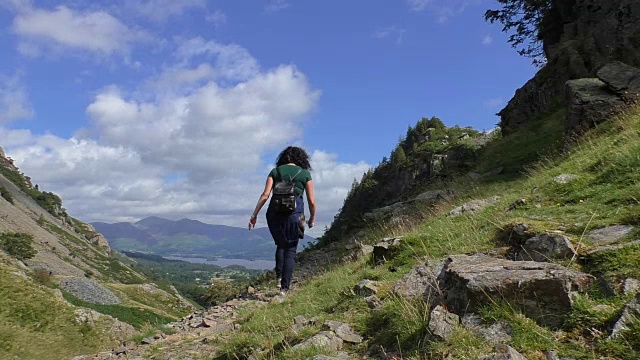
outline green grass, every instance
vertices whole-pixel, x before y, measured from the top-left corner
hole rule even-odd
[[[387,351],[401,352],[405,358],[436,359],[474,359],[490,352],[492,345],[463,328],[457,329],[452,338],[444,342],[432,342],[426,329],[429,313],[425,303],[398,298],[390,293],[393,283],[425,257],[436,261],[449,254],[485,252],[503,244],[513,224],[528,223],[533,232],[564,231],[582,254],[595,246],[584,237],[587,232],[596,228],[618,224],[640,225],[640,107],[626,115],[604,124],[572,145],[572,149],[563,153],[564,110],[557,112],[524,130],[490,142],[478,156],[476,171],[481,172],[504,166],[505,174],[477,182],[461,177],[417,190],[450,188],[457,195],[454,199],[429,208],[416,209],[419,221],[397,227],[380,224],[369,226],[363,240],[372,244],[384,236],[404,235],[403,245],[394,258],[383,266],[375,267],[366,261],[337,266],[306,284],[283,304],[268,306],[244,314],[243,327],[229,342],[221,344],[221,359],[232,359],[264,349],[259,358],[299,358],[289,352],[290,346],[320,330],[318,326],[307,329],[304,336],[292,332],[291,326],[296,315],[346,321],[367,338],[370,345],[381,345]],[[543,359],[542,351],[555,349],[562,355],[578,359],[637,358],[638,335],[631,332],[617,340],[605,340],[610,327],[628,297],[607,298],[595,288],[592,292],[576,298],[573,311],[566,315],[564,329],[552,329],[541,326],[510,304],[498,301],[484,308],[481,313],[486,322],[506,321],[514,328],[510,345],[532,359]],[[603,277],[616,283],[627,277],[640,278],[640,245],[621,250],[605,252],[578,262],[578,257],[562,264]],[[373,311],[349,290],[362,278],[376,279],[381,289],[379,296],[383,301],[381,309]],[[485,198],[500,194],[499,202],[476,214],[452,218],[446,215],[452,208],[472,199]],[[552,179],[559,174],[575,174],[578,179],[567,184],[557,184]],[[510,206],[520,199],[525,199],[525,204],[509,211]],[[351,352],[364,353],[365,346],[348,348]],[[640,231],[636,232],[622,242],[638,238]],[[399,270],[394,273],[387,271],[392,265]]]
[[[167,317],[146,309],[121,305],[107,305],[95,304],[84,301],[75,297],[69,293],[63,292],[64,299],[76,306],[92,309],[102,314],[109,315],[119,320],[127,323],[133,326],[137,329],[140,329],[147,325],[162,325],[176,320],[175,318]]]
[[[114,343],[102,330],[99,323],[96,328],[75,322],[74,308],[55,296],[52,290],[37,284],[16,274],[14,269],[0,262],[0,359],[69,359],[76,355],[95,352]]]

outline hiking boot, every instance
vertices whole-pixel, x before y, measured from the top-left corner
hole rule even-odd
[[[281,278],[277,278],[276,288],[280,289],[281,288],[281,284],[282,280]]]

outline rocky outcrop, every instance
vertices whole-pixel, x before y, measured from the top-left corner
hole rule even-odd
[[[438,278],[440,287],[444,295],[443,300],[447,307],[459,314],[474,311],[491,300],[504,299],[511,303],[522,307],[526,315],[545,325],[557,326],[562,324],[562,316],[571,310],[573,293],[586,291],[593,281],[592,276],[554,264],[528,261],[517,262],[480,255],[469,256],[465,255],[456,255],[449,258]]]
[[[632,66],[640,66],[640,2],[633,0],[573,0],[565,1],[555,0],[554,4],[556,9],[554,13],[554,26],[550,27],[548,32],[543,34],[544,49],[549,63],[519,90],[500,113],[502,132],[507,134],[554,110],[559,105],[565,103],[564,93],[566,81],[593,77],[602,66],[612,61],[621,61]]]
[[[372,254],[373,262],[376,264],[381,264],[392,258],[399,249],[402,241],[401,237],[396,238],[386,238],[374,245]]]
[[[592,243],[599,245],[607,245],[615,243],[621,239],[628,235],[633,231],[634,227],[630,225],[615,225],[590,231],[587,235],[588,240]]]
[[[487,207],[497,202],[501,198],[498,196],[494,196],[486,199],[473,200],[466,203],[450,211],[449,216],[454,217],[464,214],[472,214],[478,212]]]
[[[574,257],[577,254],[568,237],[564,235],[558,234],[543,233],[527,239],[521,246],[515,258],[516,260],[533,261],[545,262],[547,261]]]
[[[640,69],[635,68],[619,62],[613,62],[606,65],[597,72],[597,78],[586,78],[568,81],[566,87],[566,96],[569,107],[567,114],[567,130],[577,132],[581,132],[594,126],[608,119],[612,116],[626,109],[637,101],[640,96]]]

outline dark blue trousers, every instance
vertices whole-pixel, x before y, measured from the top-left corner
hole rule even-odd
[[[277,277],[282,279],[281,284],[282,290],[289,290],[295,265],[297,248],[300,232],[301,219],[304,209],[304,202],[302,197],[298,197],[296,205],[296,210],[291,214],[281,214],[276,212],[269,208],[266,215],[268,227],[275,243],[277,247],[275,255],[276,266],[275,269]]]

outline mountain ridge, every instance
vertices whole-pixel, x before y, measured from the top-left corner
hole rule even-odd
[[[122,222],[116,223],[94,222],[90,224],[106,237],[112,247],[120,251],[141,251],[159,255],[202,257],[213,257],[240,258],[250,260],[273,260],[273,241],[267,227],[250,230],[226,225],[210,224],[197,220],[185,218],[178,220],[172,220],[156,216],[151,216],[134,222]],[[309,236],[300,241],[300,249],[316,240]]]

